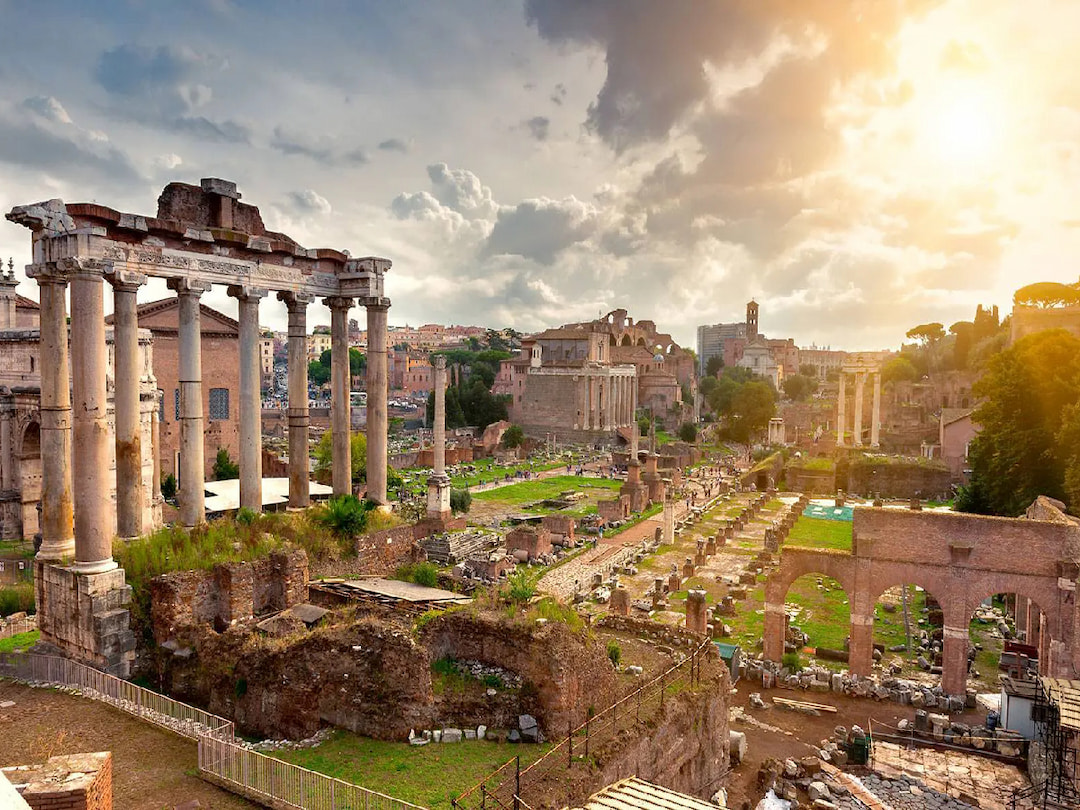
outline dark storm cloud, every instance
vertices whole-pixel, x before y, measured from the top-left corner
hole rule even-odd
[[[110,93],[130,97],[176,93],[178,86],[192,77],[202,59],[191,50],[164,46],[149,48],[131,44],[125,44],[103,52],[95,68],[94,75],[99,84]]]
[[[49,126],[16,114],[0,114],[0,161],[24,169],[28,168],[50,173],[65,173],[76,177],[111,182],[129,183],[141,180],[141,175],[126,154],[107,142],[96,138],[68,123],[58,126]]]
[[[532,137],[538,141],[544,141],[548,138],[550,123],[550,119],[543,116],[535,116],[523,122]]]
[[[280,125],[274,128],[270,146],[285,155],[306,157],[327,166],[353,166],[367,164],[370,159],[367,153],[362,148],[342,149],[331,139],[321,136],[311,136],[303,132],[291,130]]]
[[[573,198],[563,201],[540,199],[523,201],[514,207],[501,210],[484,250],[487,255],[512,254],[532,259],[544,265],[552,265],[562,250],[590,237],[596,231],[595,214],[589,207]]]

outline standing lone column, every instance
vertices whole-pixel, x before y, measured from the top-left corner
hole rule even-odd
[[[181,524],[186,527],[193,527],[205,521],[205,476],[203,403],[201,373],[201,295],[208,290],[210,285],[194,279],[171,279],[168,286],[177,293],[179,302],[179,373],[180,399],[180,461],[179,508]]]
[[[857,372],[855,378],[854,421],[854,431],[853,444],[858,447],[863,445],[862,433],[863,405],[863,399],[865,379],[865,372]]]
[[[240,478],[240,506],[257,512],[262,510],[261,382],[259,315],[259,301],[267,294],[267,290],[243,286],[229,286],[228,295],[238,298],[240,351],[240,370],[239,376],[240,398],[239,406],[240,432],[239,474]]]
[[[445,472],[445,400],[446,378],[446,356],[439,355],[434,358],[433,388],[434,392],[433,439],[433,473],[428,482],[428,494],[427,515],[430,520],[444,520],[450,513],[450,481]]]
[[[140,359],[138,338],[137,291],[146,281],[146,275],[115,269],[108,275],[113,288],[114,312],[113,321],[114,343],[114,379],[117,535],[129,539],[142,535],[142,520],[144,508],[144,492],[142,476],[142,435],[140,419]]]
[[[111,554],[112,534],[109,517],[109,428],[107,420],[107,363],[103,301],[103,275],[91,260],[70,260],[69,267],[71,294],[71,344],[73,377],[72,384],[74,410],[73,437],[74,496],[75,560],[74,568],[81,573],[90,574],[105,572],[118,567]]]
[[[871,426],[871,446],[877,449],[880,445],[880,412],[881,390],[881,371],[873,372],[874,383],[873,394],[872,425]]]
[[[389,305],[381,303],[366,304],[368,341],[367,372],[368,403],[366,432],[367,440],[367,498],[379,504],[387,503],[387,407],[388,389],[387,366],[387,317]]]
[[[352,494],[351,449],[350,435],[351,421],[351,376],[348,337],[348,313],[354,302],[352,298],[330,297],[323,301],[331,310],[331,393],[332,465],[332,481],[334,496]]]
[[[68,335],[65,298],[67,279],[52,265],[35,265],[28,268],[28,274],[38,281],[40,304],[40,336],[41,356],[51,360],[41,366],[40,442],[42,466],[41,503],[41,521],[42,543],[36,558],[45,561],[58,561],[70,559],[75,551],[73,528],[71,457],[71,412]]]
[[[313,297],[308,293],[280,292],[277,297],[286,304],[288,311],[288,398],[289,508],[302,509],[309,505],[309,482],[310,468],[308,438],[308,391],[306,310]]]
[[[844,446],[845,442],[846,422],[846,373],[841,369],[839,376],[839,388],[837,412],[837,446]]]

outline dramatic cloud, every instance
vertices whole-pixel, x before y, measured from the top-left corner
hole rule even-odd
[[[514,254],[533,259],[541,264],[550,265],[554,263],[560,251],[591,236],[596,228],[596,211],[572,197],[562,201],[543,199],[523,201],[513,208],[501,210],[487,243],[486,252],[491,255]]]
[[[342,165],[361,165],[370,162],[367,153],[361,148],[348,148],[342,149],[331,139],[324,136],[312,136],[305,132],[278,126],[274,129],[271,147],[286,155],[293,156],[303,156],[329,166]]]

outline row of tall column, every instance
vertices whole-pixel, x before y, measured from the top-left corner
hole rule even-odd
[[[853,445],[857,447],[863,446],[864,389],[868,377],[873,377],[873,400],[872,405],[870,446],[875,448],[880,446],[880,423],[881,377],[880,371],[866,371],[846,372],[842,370],[839,379],[839,390],[837,412],[837,446],[846,445],[846,432],[847,428],[846,407],[847,394],[846,389],[846,381],[849,374],[854,377],[855,388],[854,401]]]
[[[636,377],[629,375],[614,375],[610,376],[586,375],[583,380],[580,408],[582,415],[581,430],[605,430],[633,424],[636,407]]]
[[[100,573],[117,567],[111,553],[109,457],[106,348],[103,298],[106,279],[114,290],[116,522],[119,537],[139,536],[144,505],[140,424],[137,293],[147,277],[87,259],[67,259],[57,263],[31,266],[28,274],[39,282],[40,299],[41,368],[42,544],[38,557],[45,561],[74,559],[74,567],[82,573]],[[201,356],[201,297],[211,286],[198,279],[179,278],[168,281],[179,302],[180,471],[179,506],[181,524],[190,527],[205,521],[204,428]],[[239,377],[240,465],[240,505],[258,511],[262,508],[261,407],[259,348],[259,302],[268,294],[266,289],[230,285],[228,294],[238,299],[240,328]],[[289,507],[309,506],[308,390],[306,309],[312,295],[283,291],[277,295],[287,306],[289,323]],[[386,323],[388,305],[381,303],[368,305],[368,498],[386,503],[387,389]],[[351,493],[350,423],[351,419],[348,314],[353,298],[326,298],[332,314],[332,383],[333,485],[335,494]],[[71,301],[70,342],[64,297],[69,287]]]

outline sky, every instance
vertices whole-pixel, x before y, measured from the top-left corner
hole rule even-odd
[[[741,320],[750,297],[760,302],[763,333],[845,350],[895,348],[916,323],[970,320],[978,303],[1009,308],[1014,289],[1037,280],[1076,282],[1080,274],[1080,73],[1075,69],[1080,3],[1066,0],[447,0],[276,2],[272,0],[57,0],[47,3],[0,0],[0,209],[56,197],[152,215],[164,184],[216,176],[236,182],[245,202],[260,206],[266,224],[309,247],[332,247],[393,260],[386,282],[391,324],[458,323],[532,331],[624,308],[693,348],[696,325]],[[29,232],[0,221],[0,255],[29,262]],[[284,305],[268,299],[261,304],[263,325],[284,329]],[[216,287],[203,301],[235,316],[235,303]],[[169,294],[156,280],[139,296],[148,301]],[[308,324],[329,322],[328,310],[313,305]]]

